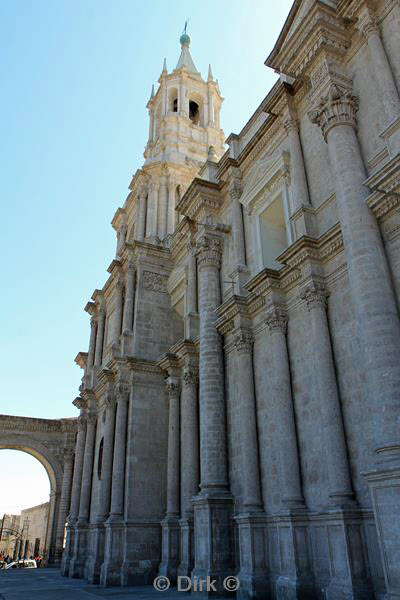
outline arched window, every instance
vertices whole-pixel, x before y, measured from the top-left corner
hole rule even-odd
[[[194,100],[190,100],[189,105],[189,117],[192,122],[196,125],[199,125],[200,121],[200,114],[199,105]]]
[[[103,453],[104,442],[104,438],[102,438],[100,442],[98,453],[98,479],[101,480],[102,471]]]

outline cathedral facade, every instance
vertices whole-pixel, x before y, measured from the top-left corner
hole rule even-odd
[[[90,315],[89,351],[79,353],[75,361],[85,370],[79,395],[73,403],[80,411],[62,573],[107,585],[150,584],[157,575],[168,577],[172,584],[181,576],[214,579],[222,596],[221,581],[233,574],[240,580],[238,598],[400,599],[400,99],[400,6],[397,0],[296,0],[266,64],[280,76],[240,133],[225,137],[220,125],[222,95],[210,68],[205,81],[191,60],[189,35],[182,34],[180,62],[170,74],[165,65],[148,103],[149,131],[144,164],[133,176],[126,201],[112,219],[118,243],[104,286],[95,290],[85,309]]]

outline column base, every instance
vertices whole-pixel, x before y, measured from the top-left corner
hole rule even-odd
[[[121,574],[123,559],[124,530],[125,526],[122,516],[115,516],[111,515],[105,524],[105,552],[104,550],[105,560],[101,566],[100,575],[100,584],[104,586],[117,586],[121,585]]]
[[[400,508],[400,460],[394,459],[383,463],[373,471],[364,475],[370,489],[372,499],[374,516],[378,538],[387,592],[384,600],[400,600],[400,524],[399,520]]]
[[[170,580],[171,584],[175,584],[177,579],[177,573],[179,564],[180,546],[180,530],[178,517],[167,516],[161,523],[162,531],[162,560],[159,569],[159,574],[165,576]]]
[[[125,586],[130,585],[143,585],[152,584],[154,579],[157,575],[160,561],[161,549],[161,529],[159,521],[126,521],[124,531],[124,548],[123,561],[121,571],[121,585]]]
[[[61,561],[61,574],[68,577],[69,573],[70,564],[73,553],[74,543],[74,527],[71,523],[67,525],[66,540],[66,544],[63,553]]]
[[[180,552],[181,560],[178,569],[178,576],[183,576],[190,577],[192,571],[194,567],[194,518],[192,516],[179,520],[180,532]]]
[[[233,499],[230,493],[223,490],[209,491],[205,490],[193,499],[194,515],[195,547],[195,566],[192,572],[192,582],[195,577],[199,583],[208,579],[215,580],[216,591],[204,589],[200,590],[203,596],[222,597],[232,596],[232,592],[227,592],[222,583],[227,576],[234,575],[234,547],[233,524]]]
[[[75,534],[73,554],[70,564],[68,576],[71,578],[83,578],[88,549],[89,529],[89,525],[86,523],[78,523],[75,527]]]
[[[99,583],[101,566],[104,560],[105,536],[105,529],[103,523],[91,526],[89,537],[89,556],[86,562],[85,569],[85,577],[89,583],[94,584]]]
[[[259,599],[266,597],[266,591],[269,587],[269,582],[267,562],[267,540],[266,515],[261,511],[238,514],[235,518],[238,528],[240,565],[240,569],[237,575],[240,585],[237,593],[237,597],[242,600]]]

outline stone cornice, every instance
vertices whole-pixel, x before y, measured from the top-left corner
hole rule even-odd
[[[126,212],[125,208],[123,208],[119,207],[116,211],[111,222],[112,228],[116,231],[120,230],[119,229],[124,223],[126,219]]]
[[[300,19],[297,27],[289,36],[288,34],[295,21],[297,12],[300,6],[300,2],[295,4],[273,50],[264,63],[278,71],[296,78],[302,75],[307,67],[312,63],[323,48],[331,55],[342,58],[345,54],[350,45],[349,34],[342,19],[337,16],[335,9],[318,0],[312,4],[309,12]]]
[[[236,295],[233,295],[225,301],[217,308],[216,312],[219,318],[216,323],[216,327],[221,335],[226,335],[232,331],[235,327],[242,326],[242,321],[246,321],[249,317],[248,302],[248,297],[244,297]]]
[[[87,364],[88,354],[87,352],[78,352],[78,353],[75,358],[74,361],[81,369],[86,369]]]
[[[177,210],[186,216],[191,220],[198,222],[206,222],[208,218],[212,217],[217,215],[223,202],[223,199],[220,193],[221,186],[219,184],[196,178],[192,182],[177,206]]]
[[[388,162],[375,174],[367,179],[363,184],[369,187],[373,191],[367,199],[368,205],[374,213],[376,218],[380,220],[388,216],[400,206],[400,156],[398,155]]]
[[[121,266],[121,261],[118,259],[113,259],[108,268],[107,267],[107,272],[108,272],[113,275],[114,269],[117,274],[120,270]]]
[[[126,360],[127,364],[131,371],[136,372],[140,372],[151,373],[155,374],[162,375],[162,370],[156,362],[144,359],[140,359],[135,357],[127,357]]]
[[[42,432],[46,433],[55,432],[75,432],[77,425],[77,419],[71,419],[71,426],[69,426],[67,419],[45,419],[24,417],[5,415],[0,415],[0,429],[4,431],[15,431],[19,430],[25,432]]]

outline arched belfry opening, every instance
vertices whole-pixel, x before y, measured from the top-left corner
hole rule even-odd
[[[200,125],[200,108],[198,104],[194,100],[190,100],[189,105],[189,117],[192,122],[196,125]]]

